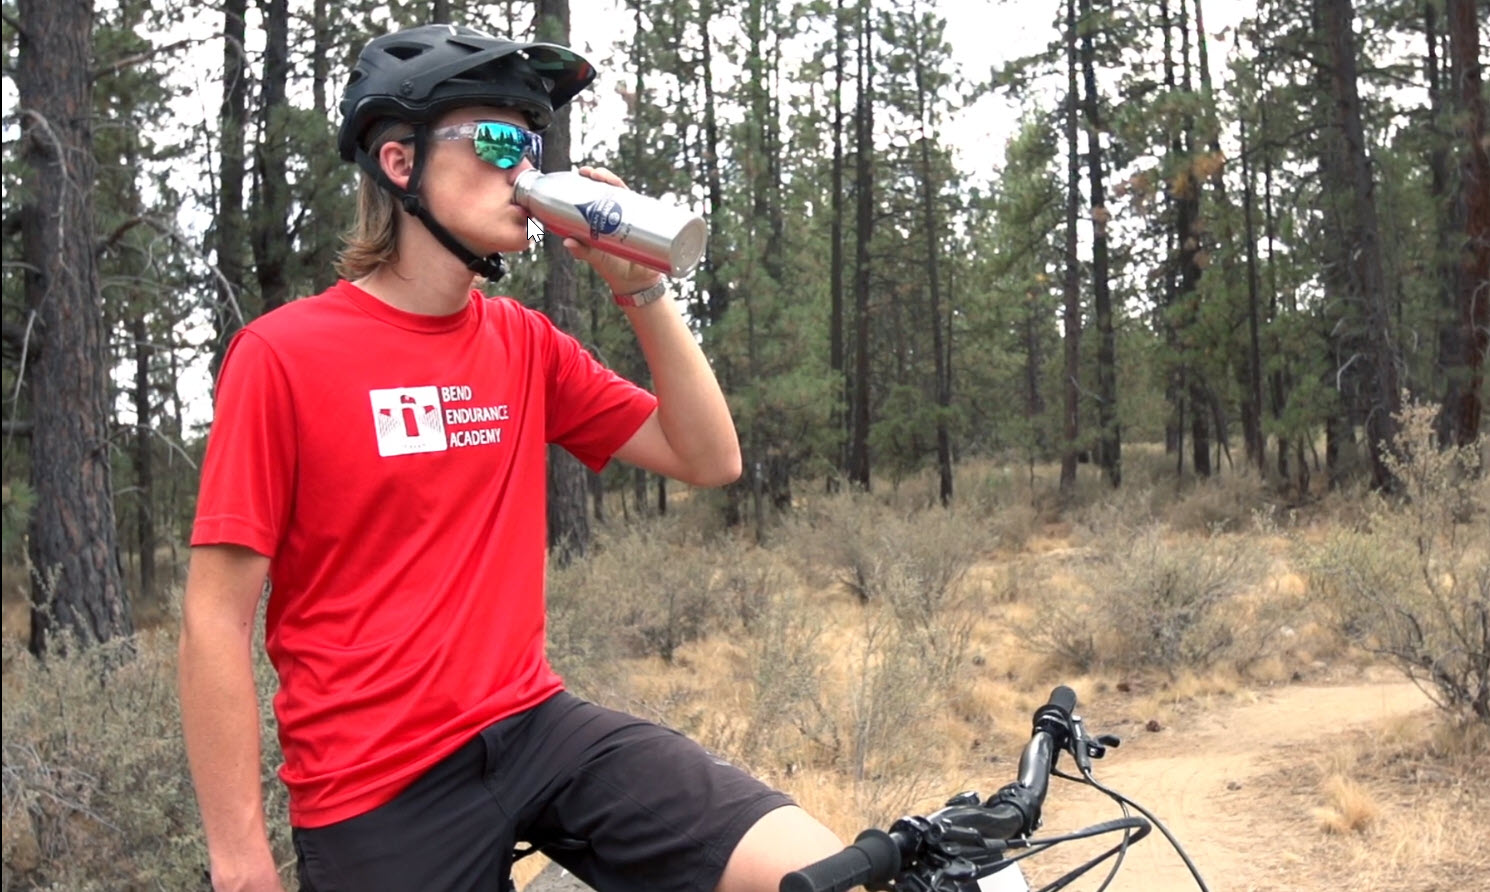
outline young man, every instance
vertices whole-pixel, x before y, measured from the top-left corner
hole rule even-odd
[[[340,151],[363,168],[358,222],[342,258],[343,282],[257,319],[235,338],[221,372],[194,533],[180,648],[180,684],[187,749],[209,846],[216,890],[279,890],[259,788],[258,714],[251,669],[251,629],[266,577],[271,581],[265,641],[280,682],[275,701],[302,889],[425,892],[502,889],[515,841],[530,841],[601,890],[775,890],[784,872],[839,850],[835,836],[784,797],[672,732],[564,693],[543,652],[545,445],[558,442],[597,470],[612,457],[698,485],[720,485],[739,475],[736,430],[711,370],[658,274],[566,239],[566,247],[605,278],[634,328],[655,380],[655,396],[613,375],[539,313],[472,291],[473,272],[500,276],[500,253],[526,247],[526,214],[511,202],[514,178],[535,160],[552,113],[590,83],[595,71],[562,46],[514,43],[455,26],[425,26],[377,38],[363,51],[343,99]],[[581,168],[590,177],[621,184],[610,172]]]

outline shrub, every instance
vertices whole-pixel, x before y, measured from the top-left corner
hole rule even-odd
[[[813,614],[807,601],[795,592],[777,591],[768,595],[754,618],[753,634],[747,641],[746,673],[753,698],[749,719],[740,747],[745,760],[754,764],[769,755],[792,764],[804,761],[804,750],[815,749],[821,760],[834,761],[842,750],[836,723],[823,702],[822,677],[828,658],[821,645],[823,627],[821,617]]]
[[[1245,465],[1233,471],[1219,474],[1208,479],[1196,481],[1166,511],[1168,525],[1173,530],[1205,533],[1215,530],[1240,531],[1249,525],[1264,493],[1263,482],[1251,466]]]
[[[1150,525],[1083,570],[1106,628],[1101,660],[1125,668],[1153,667],[1172,671],[1182,667],[1201,669],[1213,666],[1243,643],[1232,620],[1239,609],[1235,597],[1257,582],[1264,566],[1254,548],[1243,539],[1215,534],[1202,539],[1166,540],[1160,527]]]
[[[964,514],[937,508],[906,514],[881,505],[871,495],[849,494],[825,501],[820,511],[795,517],[788,530],[793,546],[792,555],[803,567],[810,582],[824,570],[865,602],[885,601],[890,587],[909,585],[928,611],[954,598],[956,585],[980,556],[997,545],[997,533]]]
[[[4,889],[53,888],[73,890],[173,889],[202,888],[207,857],[181,735],[175,681],[175,646],[170,636],[142,636],[89,647],[55,648],[42,662],[8,639],[4,644],[8,683],[3,705]],[[294,865],[288,838],[285,792],[273,772],[280,759],[267,694],[273,680],[262,656],[257,669],[264,720],[262,724],[264,793],[277,863]]]
[[[657,656],[670,663],[680,645],[703,636],[716,616],[716,593],[720,585],[718,551],[706,545],[699,536],[666,518],[605,532],[598,536],[591,557],[566,569],[551,571],[548,595],[551,656],[562,669],[594,669],[618,657]]]
[[[1369,651],[1389,659],[1428,691],[1442,709],[1490,724],[1490,527],[1484,515],[1490,504],[1490,482],[1479,475],[1478,445],[1440,450],[1434,445],[1433,408],[1409,404],[1399,417],[1400,433],[1386,460],[1403,491],[1397,496],[1372,495],[1366,522],[1360,529],[1338,531],[1319,545],[1305,548],[1305,562],[1339,629]]]

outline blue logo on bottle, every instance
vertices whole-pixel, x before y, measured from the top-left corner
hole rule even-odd
[[[620,203],[610,198],[603,198],[588,203],[576,205],[577,209],[583,214],[587,222],[592,240],[615,232],[622,224],[623,212]]]

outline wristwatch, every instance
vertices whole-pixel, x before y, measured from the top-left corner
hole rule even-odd
[[[669,292],[669,285],[666,278],[660,278],[656,283],[639,291],[627,294],[613,294],[616,305],[623,307],[643,307],[661,298]]]

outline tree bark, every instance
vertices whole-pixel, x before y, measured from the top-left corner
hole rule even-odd
[[[1259,314],[1260,310],[1259,279],[1254,212],[1255,201],[1252,170],[1249,159],[1249,145],[1247,137],[1246,116],[1245,110],[1239,117],[1243,184],[1244,239],[1246,247],[1248,306],[1247,316],[1248,324],[1247,393],[1248,411],[1244,414],[1249,458],[1256,466],[1260,475],[1265,475],[1266,467],[1265,440],[1262,431],[1262,418],[1263,404]]]
[[[288,44],[289,13],[287,0],[260,0],[264,19],[265,37],[264,75],[259,123],[260,133],[255,148],[254,203],[252,245],[262,304],[261,311],[267,313],[290,300],[289,287],[290,232],[289,215],[287,89],[289,71]]]
[[[152,440],[153,414],[151,402],[150,365],[152,351],[143,308],[137,308],[131,320],[131,329],[135,362],[135,377],[133,399],[136,416],[133,465],[135,470],[136,498],[136,545],[139,563],[139,599],[148,602],[154,598],[156,589],[154,489],[153,446]]]
[[[586,504],[587,498],[586,470],[580,462],[561,447],[550,446],[548,467],[548,542],[551,555],[560,567],[587,553],[592,536]],[[558,239],[544,239],[545,258],[549,273],[545,283],[543,311],[562,330],[575,334],[581,320],[578,305],[577,283],[574,260]],[[557,113],[551,126],[544,134],[543,167],[545,171],[569,170],[571,166],[571,106],[566,106]],[[538,39],[565,45],[569,43],[570,15],[568,0],[537,0]]]
[[[854,283],[855,315],[855,349],[849,468],[848,475],[850,481],[865,491],[870,490],[870,459],[868,450],[869,412],[869,330],[870,246],[874,222],[872,157],[874,150],[872,61],[872,24],[866,7],[858,22],[857,101],[855,116],[856,131],[855,188],[857,201],[856,222],[856,249]]]
[[[335,49],[331,44],[331,30],[328,20],[328,0],[314,0],[312,11],[312,26],[313,54],[311,60],[313,110],[320,115],[325,115],[328,109],[327,88],[330,67]]]
[[[1059,489],[1066,497],[1072,493],[1076,479],[1079,426],[1079,380],[1081,317],[1077,249],[1077,217],[1079,209],[1078,185],[1080,176],[1077,142],[1078,93],[1077,88],[1077,23],[1076,0],[1067,0],[1066,44],[1067,58],[1067,91],[1065,115],[1065,136],[1068,162],[1066,192],[1064,305],[1063,432],[1062,455]]]
[[[712,42],[710,27],[714,12],[712,0],[703,0],[700,5],[699,26],[701,45],[701,75],[705,99],[703,115],[705,145],[703,159],[711,220],[723,220],[724,198],[720,165],[720,137],[712,72]],[[701,317],[711,324],[719,322],[723,317],[731,301],[729,287],[721,273],[714,250],[708,250],[703,261],[703,277],[708,286],[708,300]]]
[[[1093,241],[1093,262],[1092,267],[1094,310],[1098,338],[1097,387],[1099,425],[1098,458],[1110,485],[1117,488],[1121,482],[1121,440],[1116,408],[1115,338],[1109,275],[1109,252],[1105,198],[1105,175],[1101,136],[1102,126],[1096,84],[1091,0],[1081,0],[1082,31],[1081,36],[1081,57],[1085,92],[1084,103],[1089,151],[1088,160]]]
[[[936,434],[939,481],[939,499],[943,507],[950,505],[953,495],[953,479],[949,430],[947,421],[951,403],[950,375],[944,350],[939,267],[940,247],[940,231],[936,207],[936,192],[931,162],[931,143],[933,135],[930,127],[923,53],[918,48],[915,54],[915,76],[920,134],[921,181],[926,253],[926,268],[928,280],[934,357],[934,384],[937,407]],[[913,14],[919,24],[920,13]],[[922,40],[918,31],[915,40]]]
[[[1319,0],[1323,32],[1329,48],[1330,76],[1341,143],[1339,159],[1343,168],[1343,184],[1348,190],[1348,203],[1344,221],[1347,258],[1348,294],[1361,305],[1368,403],[1366,419],[1367,447],[1371,462],[1373,486],[1381,490],[1395,487],[1395,481],[1383,458],[1395,439],[1402,398],[1398,382],[1398,353],[1392,337],[1387,288],[1381,257],[1382,242],[1374,197],[1374,180],[1367,152],[1357,85],[1357,68],[1351,0]]]
[[[242,246],[244,235],[243,184],[245,169],[244,135],[247,95],[247,73],[244,51],[247,0],[225,0],[224,15],[223,97],[220,110],[218,205],[214,231],[216,262],[220,276],[216,282],[216,302],[213,309],[214,339],[211,369],[215,379],[228,345],[236,331],[246,322],[242,298],[244,277]]]
[[[21,152],[26,164],[28,201],[21,212],[26,306],[36,320],[37,354],[26,374],[33,424],[30,444],[31,482],[36,498],[28,542],[32,588],[31,652],[44,655],[55,632],[70,634],[86,646],[133,633],[128,596],[121,579],[112,493],[108,439],[110,408],[105,325],[96,264],[91,193],[96,173],[90,125],[92,114],[91,64],[93,8],[92,0],[20,1],[18,12],[25,39],[21,42],[17,67]]]
[[[1179,178],[1181,185],[1177,199],[1176,232],[1178,243],[1179,280],[1177,299],[1185,313],[1184,327],[1192,326],[1197,309],[1197,287],[1203,271],[1201,266],[1200,185],[1195,163],[1194,116],[1186,113],[1178,140],[1184,161]],[[1209,389],[1200,370],[1191,362],[1196,347],[1184,331],[1178,333],[1184,351],[1188,354],[1182,365],[1182,391],[1188,400],[1191,429],[1192,468],[1197,476],[1207,477],[1211,475],[1210,436],[1208,421]],[[1190,22],[1186,0],[1181,0],[1179,22],[1181,38],[1182,88],[1187,94],[1193,90],[1190,56]]]
[[[844,213],[843,190],[844,165],[842,87],[846,59],[843,0],[835,2],[834,35],[835,55],[833,101],[833,156],[831,180],[830,266],[830,369],[835,385],[835,395],[831,418],[836,448],[836,466],[829,478],[828,490],[837,490],[837,473],[847,473],[848,461],[847,411],[850,379],[845,368],[844,321],[843,232]]]
[[[1487,132],[1486,109],[1482,89],[1482,63],[1474,0],[1447,0],[1446,7],[1454,84],[1457,91],[1456,142],[1460,156],[1455,218],[1463,223],[1458,245],[1457,296],[1461,337],[1464,346],[1463,369],[1455,379],[1462,381],[1450,410],[1455,416],[1456,444],[1467,447],[1478,436],[1484,410],[1485,364],[1490,345],[1490,154],[1486,147]]]
[[[1178,264],[1168,259],[1164,265],[1164,293],[1160,321],[1171,366],[1166,377],[1165,392],[1166,402],[1173,410],[1165,425],[1165,440],[1166,454],[1176,454],[1177,475],[1183,471],[1183,376],[1178,359],[1178,334],[1171,314],[1178,298]],[[1172,26],[1167,0],[1160,0],[1160,26],[1162,34],[1164,82],[1166,92],[1173,93],[1176,87]],[[1182,147],[1178,131],[1170,129],[1167,160],[1171,166],[1178,157]],[[1176,219],[1179,211],[1174,189],[1164,189],[1167,218]],[[1177,223],[1166,234],[1166,258],[1173,258],[1181,241],[1176,235]]]

